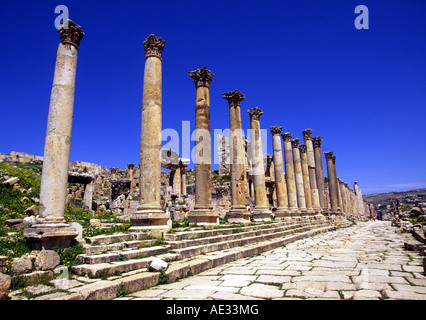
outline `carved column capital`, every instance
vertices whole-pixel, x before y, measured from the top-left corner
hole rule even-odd
[[[291,141],[292,147],[295,148],[299,148],[299,139],[297,138],[292,140]]]
[[[246,111],[249,113],[250,119],[257,120],[259,120],[261,116],[262,114],[263,116],[263,111],[259,108],[255,107],[248,110]]]
[[[223,93],[223,98],[227,100],[228,100],[229,106],[230,107],[235,107],[240,105],[240,102],[244,100],[246,96],[237,90],[236,90],[225,93]]]
[[[146,59],[151,56],[159,58],[161,60],[162,56],[162,52],[164,48],[165,44],[165,41],[160,37],[154,36],[156,35],[151,34],[145,39],[143,43],[145,50],[145,59]]]
[[[333,152],[324,152],[324,155],[327,160],[332,160],[333,156]]]
[[[313,137],[312,139],[314,148],[319,147],[321,147],[322,141],[322,136],[317,136],[319,137]]]
[[[336,162],[336,156],[333,156],[332,159],[334,165]]]
[[[78,50],[80,42],[80,41],[85,35],[80,26],[71,20],[67,20],[67,23],[61,23],[61,25],[58,31],[60,34],[60,40],[62,44],[68,44],[72,45]],[[65,27],[68,26],[67,28]]]
[[[299,149],[301,153],[306,153],[307,152],[307,148],[305,144],[301,145],[299,145]]]
[[[188,72],[189,76],[193,79],[196,86],[196,87],[203,86],[209,87],[211,81],[214,74],[204,66],[205,67],[191,71]]]
[[[312,138],[312,131],[313,133],[312,129],[309,128],[302,131],[302,133],[305,141],[307,140],[311,140]]]
[[[280,135],[282,130],[282,127],[280,126],[271,126],[270,129],[272,135]]]
[[[290,142],[292,137],[292,133],[288,132],[281,134],[281,136],[284,142]]]

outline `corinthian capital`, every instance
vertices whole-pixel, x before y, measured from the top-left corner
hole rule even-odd
[[[284,142],[290,142],[292,137],[292,133],[288,132],[281,134],[281,136]]]
[[[263,112],[260,108],[254,107],[256,108],[252,108],[246,111],[249,113],[250,119],[257,120],[259,120],[261,115],[263,114]]]
[[[271,126],[270,129],[272,135],[279,135],[281,133],[282,129],[282,127],[280,126]]]
[[[333,152],[324,152],[325,158],[328,160],[332,160],[333,158]]]
[[[80,42],[80,41],[85,35],[80,26],[71,20],[67,20],[67,23],[62,23],[61,26],[58,30],[60,34],[60,40],[62,44],[68,44],[72,45],[78,50]],[[69,26],[66,28],[67,24]]]
[[[297,138],[292,140],[291,141],[292,147],[294,148],[298,148],[299,146],[299,139]]]
[[[196,86],[197,87],[201,86],[205,86],[209,87],[210,82],[212,81],[212,76],[213,78],[214,74],[204,66],[202,68],[191,71],[188,72],[189,76],[193,79]]]
[[[322,141],[322,136],[317,136],[319,137],[313,137],[312,139],[314,148],[319,147],[321,147]]]
[[[163,39],[152,34],[145,39],[143,43],[145,50],[145,59],[146,59],[151,56],[158,57],[160,60],[162,56],[162,52],[164,48],[165,42]]]
[[[305,144],[301,145],[299,145],[299,149],[301,153],[306,153],[307,152],[307,148]]]
[[[229,106],[232,107],[239,106],[241,101],[242,101],[245,99],[245,95],[236,90],[225,93],[223,93],[223,98],[227,100],[228,100]]]
[[[302,131],[303,136],[305,141],[307,140],[311,140],[312,138],[312,131],[313,133],[312,129],[308,128],[310,129],[306,129]]]

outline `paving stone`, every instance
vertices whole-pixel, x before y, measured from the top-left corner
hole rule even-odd
[[[278,287],[269,285],[254,283],[253,283],[249,286],[245,287],[240,290],[240,294],[254,297],[270,299],[270,298],[274,298],[281,297],[284,295],[284,291],[280,290],[279,289]]]
[[[240,289],[241,288],[233,287],[206,285],[190,285],[186,287],[185,286],[184,290],[191,290],[210,291],[222,291],[226,292],[237,293]]]
[[[213,295],[216,291],[210,290],[185,290],[173,289],[161,294],[161,297],[167,298],[184,299],[207,299],[208,297]]]
[[[380,292],[375,290],[357,290],[359,291],[355,291],[353,297],[354,300],[370,300],[383,298]]]
[[[280,284],[288,282],[292,281],[290,276],[269,275],[261,275],[255,280],[258,282],[268,284]]]

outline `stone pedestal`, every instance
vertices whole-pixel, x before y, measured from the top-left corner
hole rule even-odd
[[[130,219],[132,224],[130,231],[147,232],[154,236],[161,236],[161,234],[167,232],[170,228],[166,222],[171,218],[162,210],[160,197],[161,177],[161,145],[162,113],[162,93],[161,89],[162,79],[162,60],[161,55],[165,44],[164,40],[151,34],[144,40],[145,56],[145,65],[143,87],[140,153],[140,192],[139,205],[136,213],[132,215]]]
[[[212,185],[211,180],[211,140],[210,117],[210,103],[209,92],[210,82],[212,81],[213,73],[205,67],[189,72],[189,76],[194,80],[196,88],[195,137],[194,155],[195,169],[195,203],[194,210],[189,212],[188,215],[191,223],[196,223],[199,225],[213,226],[218,224],[218,214],[214,212],[211,200],[211,189]]]
[[[270,221],[272,212],[269,208],[266,193],[265,174],[261,137],[260,124],[259,120],[263,112],[260,108],[253,108],[248,110],[250,117],[251,137],[250,158],[252,162],[252,171],[254,184],[255,198],[255,207],[253,211],[253,221]]]
[[[246,210],[245,201],[245,185],[244,180],[245,174],[245,143],[242,131],[241,116],[241,109],[240,104],[245,98],[245,96],[237,90],[222,94],[224,98],[229,102],[230,139],[231,175],[231,207],[226,215],[229,223],[250,224],[250,212]]]
[[[288,203],[289,209],[292,215],[296,215],[299,211],[298,209],[297,196],[295,176],[294,167],[293,153],[291,140],[292,136],[292,133],[289,132],[281,134],[283,140],[284,150],[285,170],[285,174],[287,185]]]
[[[84,36],[82,28],[69,19],[67,29],[62,27],[59,29],[61,42],[58,47],[49,111],[45,143],[40,193],[40,205],[39,218],[31,228],[25,229],[23,235],[27,238],[30,248],[34,250],[49,249],[56,247],[68,247],[78,234],[76,230],[65,223],[64,215],[67,191],[69,161],[73,114],[75,82],[79,42]]]
[[[287,217],[290,213],[288,206],[287,187],[285,179],[283,158],[282,151],[281,140],[280,136],[282,128],[281,126],[274,126],[270,128],[272,136],[273,157],[274,163],[274,170],[276,190],[277,204],[277,208],[275,212],[275,218],[278,219]]]

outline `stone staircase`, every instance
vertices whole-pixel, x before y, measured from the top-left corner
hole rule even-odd
[[[239,226],[227,225],[217,229],[207,230],[197,229],[164,234],[164,239],[149,239],[145,233],[125,233],[87,238],[82,254],[77,257],[82,264],[72,267],[73,273],[79,275],[78,279],[87,278],[92,279],[99,278],[87,284],[69,289],[67,294],[62,293],[61,299],[73,300],[90,299],[112,299],[116,297],[119,289],[124,288],[129,293],[146,289],[161,283],[171,283],[181,278],[196,274],[216,266],[254,255],[283,246],[293,241],[311,236],[318,233],[333,230],[337,227],[344,227],[353,224],[343,219],[306,218],[290,218],[286,220],[280,220],[269,223],[259,223],[246,226]],[[148,268],[155,257],[169,263],[167,270],[163,272],[149,272]]]

